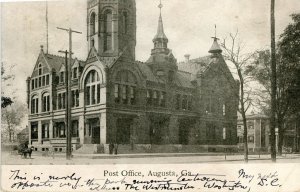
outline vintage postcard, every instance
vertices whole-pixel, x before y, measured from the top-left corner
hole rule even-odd
[[[300,29],[300,1],[296,0],[225,0],[77,0],[39,1],[1,1],[1,191],[190,191],[234,191],[243,192],[267,191],[300,192],[300,185],[297,179],[300,175]]]

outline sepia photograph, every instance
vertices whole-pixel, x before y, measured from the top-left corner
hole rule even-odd
[[[297,171],[290,174],[296,177],[300,171],[300,1],[296,0],[230,0],[226,1],[216,0],[74,0],[42,1],[1,1],[1,146],[2,184],[8,180],[4,191],[51,190],[46,188],[60,181],[60,188],[56,191],[114,191],[159,191],[163,190],[204,191],[218,190],[251,191],[260,190],[275,191],[300,190],[296,183],[291,187],[281,181],[289,174],[287,170]],[[87,170],[93,170],[93,176],[97,167],[105,181],[103,185],[89,178],[81,185],[79,174],[87,175],[82,167],[87,165]],[[252,179],[260,179],[255,185],[255,190],[240,180],[229,181],[216,178],[234,174],[236,178],[247,180],[251,185]],[[40,165],[50,176],[42,182],[36,183],[37,173]],[[67,175],[53,176],[53,167],[73,170],[72,174],[62,171]],[[135,177],[164,177],[164,180],[138,181]],[[193,173],[193,166],[207,169],[206,174]],[[251,175],[243,167],[250,166],[255,173]],[[261,174],[256,166],[269,170]],[[76,185],[61,182],[69,179]],[[32,172],[34,179],[25,178]],[[279,166],[278,170],[273,170],[274,163]],[[172,176],[177,181],[169,180],[165,180]],[[225,167],[223,172],[216,168]],[[112,177],[120,180],[107,180]],[[135,171],[144,167],[144,171]]]

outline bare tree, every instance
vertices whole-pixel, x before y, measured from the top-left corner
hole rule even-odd
[[[243,140],[244,144],[244,158],[245,162],[248,162],[248,139],[247,122],[246,113],[252,104],[251,89],[249,85],[247,84],[251,81],[251,77],[245,75],[245,67],[253,56],[255,54],[243,54],[243,50],[244,46],[238,39],[238,31],[234,34],[229,33],[229,42],[225,41],[227,40],[226,37],[221,45],[224,50],[224,56],[226,60],[231,62],[235,67],[240,83],[239,107],[238,111],[242,115],[244,130]]]
[[[8,135],[9,142],[13,142],[14,141],[14,137],[16,133],[17,130],[16,129],[21,123],[23,119],[27,112],[27,110],[26,105],[23,104],[18,102],[14,102],[12,105],[8,106],[1,111],[1,122],[2,126],[1,126],[3,130],[1,131],[2,135],[2,137],[6,135]]]

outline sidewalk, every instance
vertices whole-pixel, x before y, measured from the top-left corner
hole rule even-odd
[[[211,163],[244,163],[244,158],[243,154],[234,154],[226,155],[223,153],[163,153],[148,154],[150,153],[142,154],[120,154],[116,155],[100,154],[74,154],[72,160],[66,160],[66,156],[64,153],[56,154],[53,156],[44,156],[40,153],[33,153],[32,159],[22,159],[20,155],[2,154],[2,164],[10,164],[49,165],[67,165],[65,164],[74,165],[107,164],[180,164]],[[300,163],[300,154],[288,154],[285,156],[278,156],[277,159],[279,163]],[[270,158],[270,154],[265,154],[263,155],[249,155],[249,163],[266,163],[271,162]]]

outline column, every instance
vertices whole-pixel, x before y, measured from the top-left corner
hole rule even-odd
[[[42,144],[42,125],[41,121],[38,121],[38,143],[41,144]]]
[[[104,87],[100,87],[100,104],[106,104],[106,89],[108,88]]]
[[[53,120],[50,120],[49,123],[49,139],[52,139],[53,137]]]
[[[84,116],[82,115],[83,116],[79,116],[78,125],[79,132],[80,144],[83,144],[84,142],[84,124],[85,126],[84,121]]]
[[[100,143],[102,144],[106,144],[106,127],[107,129],[106,122],[106,112],[102,113],[101,112],[100,119]]]

